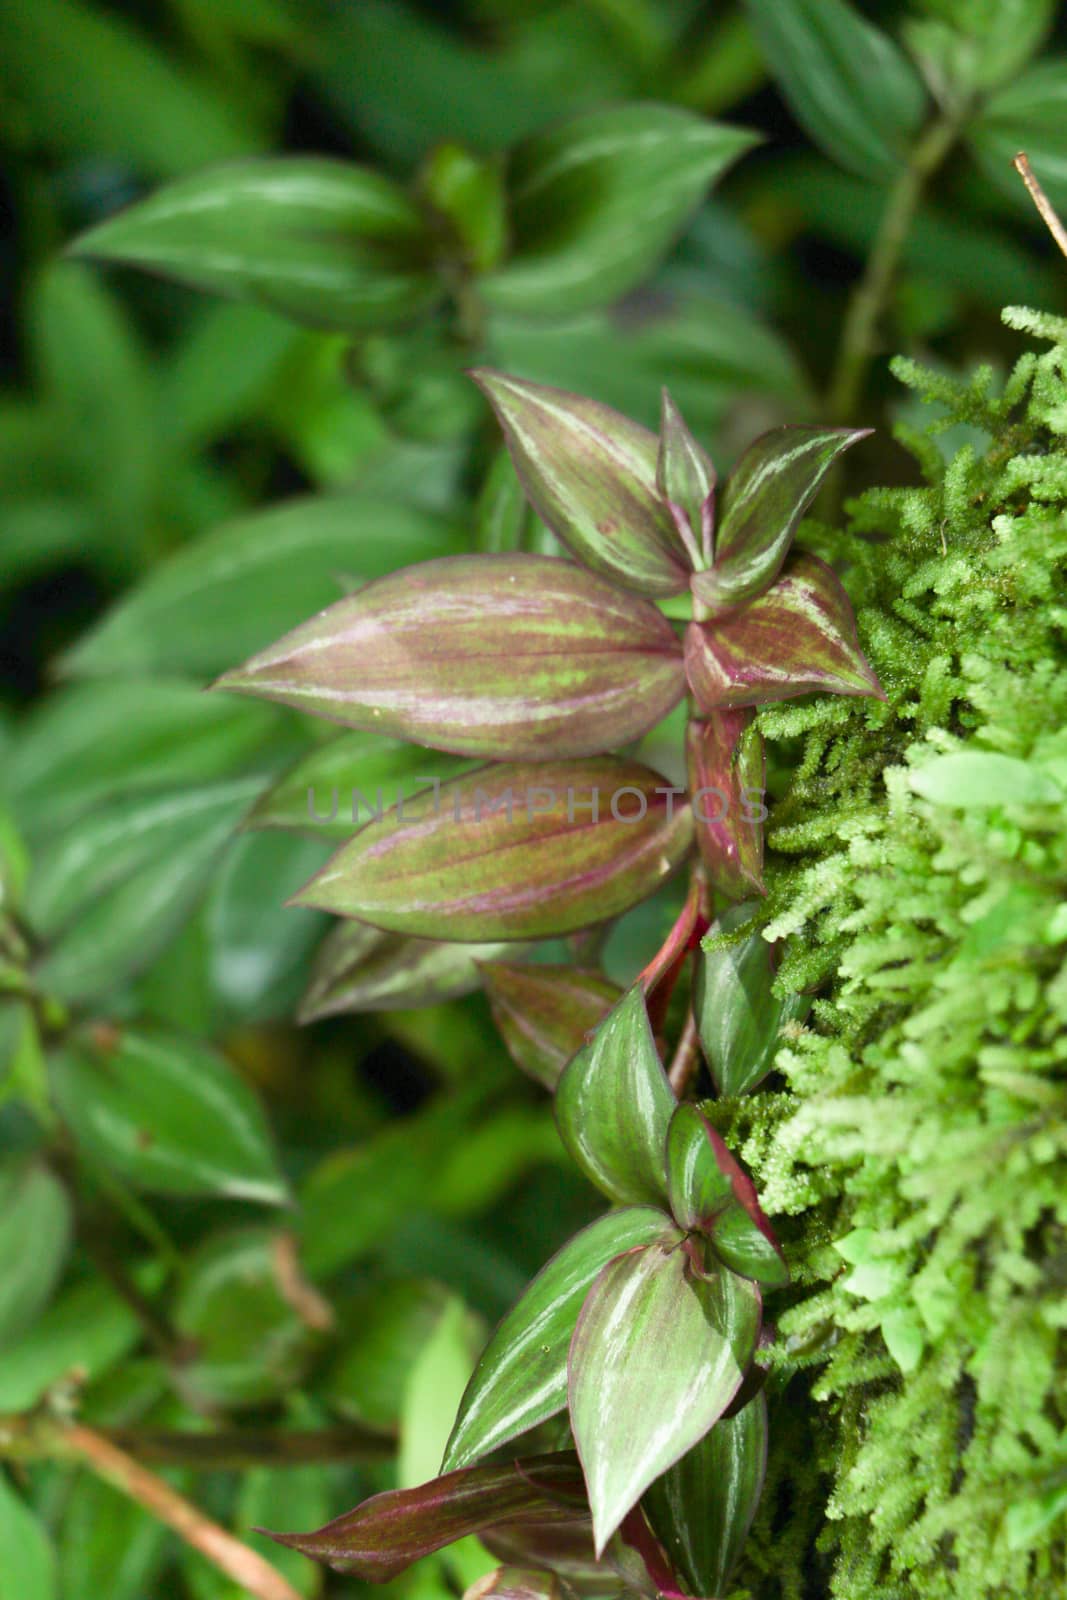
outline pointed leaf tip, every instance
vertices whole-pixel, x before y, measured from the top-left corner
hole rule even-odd
[[[730,1152],[722,1138],[698,1107],[688,1102],[678,1107],[671,1120],[666,1139],[666,1165],[671,1209],[679,1227],[704,1233],[718,1257],[735,1272],[773,1288],[788,1283],[789,1274],[776,1238],[758,1200],[753,1183]]]
[[[691,565],[697,568],[704,566],[711,552],[713,499],[716,483],[716,470],[710,457],[694,438],[667,389],[663,388],[661,398],[661,423],[657,465],[657,485],[664,498],[679,510],[685,520],[679,532]]]
[[[686,566],[678,551],[678,534],[656,482],[658,443],[655,435],[611,408],[584,397],[485,368],[475,368],[471,375],[495,409],[525,493],[538,514],[586,567],[644,595],[667,596],[685,591]]]

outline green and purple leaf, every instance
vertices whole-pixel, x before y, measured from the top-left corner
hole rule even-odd
[[[526,494],[537,513],[586,567],[644,595],[663,596],[684,592],[688,569],[678,552],[678,535],[670,510],[657,488],[658,440],[653,433],[597,401],[482,368],[471,373],[495,409]]]
[[[693,1270],[688,1250],[650,1245],[616,1258],[602,1270],[587,1298],[572,1339],[569,1366],[570,1414],[593,1514],[595,1547],[600,1552],[648,1486],[704,1437],[737,1393],[758,1338],[761,1312],[757,1287],[727,1271],[704,1276]]]
[[[583,756],[627,744],[656,724],[686,692],[682,652],[672,627],[657,608],[567,561],[538,555],[471,555],[439,558],[382,578],[329,608],[218,681],[216,687],[269,699],[356,728],[397,736],[458,754],[506,759]]]
[[[694,567],[703,567],[710,561],[713,547],[716,470],[710,457],[694,438],[665,387],[662,392],[661,423],[657,472],[657,485],[661,494],[671,507],[679,534],[679,542],[686,556]]]
[[[872,431],[788,426],[771,430],[748,447],[730,476],[722,496],[712,567],[692,579],[693,592],[710,617],[754,599],[771,585],[783,565],[801,519],[835,460],[845,450]]]
[[[481,981],[479,964],[514,948],[501,942],[482,945],[461,945],[448,941],[419,939],[384,931],[347,919],[333,927],[319,948],[297,1018],[303,1023],[345,1013],[429,1006],[476,991]]]
[[[446,1472],[467,1465],[562,1411],[567,1405],[567,1362],[570,1340],[588,1290],[606,1263],[620,1253],[654,1242],[676,1243],[681,1236],[664,1211],[650,1207],[634,1207],[610,1212],[574,1236],[535,1277],[519,1301],[497,1327],[479,1361],[462,1400],[442,1465]]]
[[[704,1233],[718,1257],[736,1272],[774,1288],[788,1282],[788,1272],[773,1231],[759,1204],[754,1185],[727,1148],[721,1136],[695,1104],[685,1103],[675,1110],[666,1136],[666,1169],[671,1210],[680,1229]]]
[[[715,938],[750,918],[752,907],[734,907],[720,918],[705,941],[697,967],[694,989],[694,1013],[711,1075],[719,1095],[734,1096],[752,1091],[772,1068],[786,1025],[800,1023],[810,1007],[810,997],[795,993],[779,999],[774,993],[775,963],[773,948],[757,930],[741,942],[709,949]]]
[[[554,1089],[564,1068],[619,997],[619,988],[598,972],[560,966],[510,964],[486,959],[480,967],[493,1018],[513,1059],[522,1070],[549,1089]]]
[[[651,894],[686,857],[692,841],[689,807],[674,805],[676,792],[652,769],[610,756],[578,762],[492,764],[420,795],[362,829],[294,900],[399,932],[465,942],[516,941],[569,932],[614,917]]]
[[[730,1579],[759,1504],[766,1470],[767,1446],[767,1406],[762,1392],[734,1414],[723,1415],[699,1443],[648,1488],[642,1505],[660,1542],[670,1553],[690,1593],[711,1599],[730,1593]]]
[[[793,556],[774,586],[741,609],[710,622],[689,624],[685,645],[686,670],[691,688],[703,712],[781,701],[814,691],[885,698],[885,694],[860,647],[852,608],[846,592],[829,565],[806,553]]]
[[[564,1144],[586,1176],[614,1202],[663,1205],[667,1195],[664,1154],[667,1131],[676,1102],[659,1057],[648,1016],[643,988],[638,983],[623,996],[562,1073],[556,1092],[556,1118]]]
[[[764,838],[765,755],[763,738],[754,724],[754,713],[748,707],[710,712],[704,719],[689,721],[686,736],[689,795],[696,840],[711,887],[731,900],[765,892],[762,877]]]
[[[591,1521],[586,1510],[584,1520],[569,1522],[557,1521],[541,1524],[532,1521],[485,1531],[479,1535],[481,1542],[491,1554],[510,1565],[545,1568],[557,1575],[569,1591],[580,1595],[611,1596],[620,1592],[623,1586],[616,1571],[606,1561],[596,1561],[593,1545]]]
[[[582,1478],[575,1455],[565,1452],[449,1473],[415,1488],[385,1491],[317,1530],[308,1534],[270,1533],[269,1537],[335,1570],[376,1584],[389,1582],[417,1560],[465,1536],[490,1529],[535,1523],[562,1524],[579,1521],[587,1516]]]
[[[501,1566],[479,1579],[466,1590],[462,1600],[563,1600],[571,1591],[554,1572],[544,1569]]]

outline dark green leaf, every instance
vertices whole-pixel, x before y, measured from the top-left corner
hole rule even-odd
[[[463,755],[516,760],[583,756],[630,743],[657,723],[683,695],[685,679],[678,639],[658,608],[566,560],[518,554],[445,557],[397,572],[336,603],[239,667],[226,672],[214,687],[266,698],[363,730],[376,730]]]
[[[9,1157],[0,1164],[0,1346],[8,1344],[33,1323],[52,1294],[65,1263],[71,1236],[71,1210],[63,1185],[43,1166]]]
[[[985,104],[967,133],[986,177],[1025,208],[1031,204],[1012,162],[1019,151],[1026,151],[1036,175],[1055,207],[1067,208],[1067,137],[1064,114],[1067,103],[1067,58],[1045,59],[998,90]]]
[[[458,543],[456,530],[439,518],[404,504],[399,498],[385,501],[365,493],[301,497],[240,518],[199,538],[157,568],[104,618],[66,657],[66,670],[79,674],[166,672],[206,675],[223,670],[336,599],[345,585],[373,578],[400,566],[446,553]]]
[[[722,1416],[702,1440],[648,1489],[642,1502],[653,1528],[692,1593],[708,1597],[728,1594],[731,1574],[738,1559],[762,1493],[767,1458],[767,1412],[765,1396],[759,1394],[735,1414]]]
[[[611,1212],[577,1234],[538,1274],[513,1310],[501,1322],[482,1355],[462,1401],[442,1466],[446,1471],[465,1466],[562,1411],[567,1403],[567,1352],[582,1305],[592,1283],[608,1261],[616,1255],[655,1241],[677,1242],[680,1236],[663,1211],[648,1207],[635,1207]]]
[[[589,1294],[576,1327],[570,1350],[570,1413],[589,1495],[598,1554],[645,1489],[703,1437],[737,1393],[756,1344],[760,1323],[760,1298],[755,1286],[727,1271],[706,1278],[694,1272],[686,1248],[653,1244],[617,1257],[603,1269]]]
[[[83,235],[75,246],[81,255],[140,266],[202,289],[251,301],[313,325],[355,330],[403,321],[431,305],[439,290],[425,267],[426,238],[419,210],[392,181],[371,170],[321,158],[290,157],[231,165],[184,177]]]
[[[677,529],[657,486],[658,439],[652,432],[597,401],[480,367],[471,372],[497,412],[519,478],[536,513],[587,567],[645,595],[681,593],[686,584],[686,570],[677,552]]]
[[[844,0],[744,0],[769,64],[797,119],[827,155],[868,178],[887,178],[901,166],[909,139],[918,131],[926,105],[926,96],[916,72],[895,42]]]
[[[10,1413],[33,1409],[55,1385],[68,1381],[71,1373],[77,1370],[87,1382],[108,1371],[136,1346],[143,1332],[133,1312],[108,1285],[97,1277],[66,1291],[19,1341],[5,1349],[0,1364],[0,1411]],[[150,1294],[159,1289],[161,1275],[155,1262],[147,1268],[136,1267],[131,1275],[140,1292]]]
[[[556,1096],[556,1114],[563,1142],[583,1171],[610,1199],[618,1202],[663,1204],[667,1194],[664,1162],[665,1140],[675,1100],[657,1051],[641,986],[631,987],[596,1030],[589,1043],[573,1058],[560,1079]]]
[[[581,1473],[573,1454],[521,1458],[500,1466],[482,1466],[451,1473],[416,1488],[385,1491],[312,1534],[275,1534],[271,1536],[342,1573],[352,1574],[371,1582],[389,1582],[414,1561],[469,1534],[532,1520],[563,1524],[580,1520],[585,1509]]]
[[[759,1204],[753,1184],[703,1113],[690,1102],[676,1108],[666,1138],[666,1162],[670,1207],[680,1228],[700,1232],[709,1238],[716,1255],[735,1272],[774,1288],[787,1283],[789,1275],[779,1246],[768,1221]]]
[[[694,1012],[713,1081],[720,1096],[736,1096],[752,1091],[773,1067],[775,1056],[782,1043],[783,1030],[802,1021],[810,1006],[810,997],[796,993],[780,999],[773,994],[774,970],[772,948],[758,931],[741,942],[710,949],[717,935],[731,930],[751,915],[751,906],[731,909],[715,924],[705,940],[695,979]]]
[[[605,757],[581,762],[498,763],[424,793],[404,808],[403,821],[394,811],[363,829],[294,901],[422,937],[448,936],[464,942],[532,939],[569,931],[612,917],[650,894],[685,857],[692,838],[688,808],[674,805],[674,794],[652,770],[631,762]]]
[[[62,1600],[99,1600],[105,1593],[109,1600],[137,1600],[157,1587],[158,1570],[166,1556],[170,1536],[166,1527],[125,1495],[89,1473],[80,1473],[71,1486],[64,1508],[58,1556]]]
[[[55,1562],[52,1547],[41,1523],[15,1490],[5,1474],[0,1471],[0,1600],[54,1600],[57,1594]]]
[[[507,177],[514,245],[511,262],[482,287],[490,304],[505,311],[563,314],[612,301],[639,284],[657,265],[714,180],[758,139],[746,130],[709,122],[681,108],[649,103],[613,107],[584,114],[527,140],[512,155]]]
[[[619,997],[619,988],[597,972],[562,966],[507,964],[488,958],[480,968],[495,1021],[514,1060],[526,1074],[554,1090],[563,1069],[585,1041],[587,1036]]]
[[[766,433],[746,450],[727,481],[715,538],[715,560],[711,569],[693,579],[693,591],[710,615],[752,599],[767,589],[783,566],[799,522],[836,459],[855,442],[867,436],[871,430],[824,429],[805,427],[782,427]]]
[[[339,1334],[342,1350],[326,1377],[326,1392],[330,1405],[349,1417],[385,1429],[396,1428],[402,1410],[406,1380],[419,1351],[438,1322],[448,1299],[446,1289],[430,1279],[399,1278],[376,1281],[341,1308],[342,1325]]]
[[[269,1204],[283,1203],[288,1192],[278,1172],[265,1119],[257,1099],[222,1056],[200,1042],[160,1033],[136,1032],[101,1024],[83,1033],[52,1060],[51,1081],[60,1111],[82,1150],[103,1167],[142,1189],[168,1194],[211,1194]]]

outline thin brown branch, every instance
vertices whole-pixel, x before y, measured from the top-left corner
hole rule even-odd
[[[315,1464],[354,1462],[366,1463],[388,1460],[395,1454],[396,1440],[387,1433],[353,1423],[334,1427],[300,1430],[233,1427],[198,1430],[179,1430],[135,1427],[95,1429],[96,1435],[140,1462],[208,1471],[245,1470],[261,1466],[284,1468]],[[42,1414],[0,1417],[0,1459],[27,1460],[52,1458],[65,1454],[64,1427]]]
[[[1025,185],[1040,215],[1061,252],[1067,258],[1067,230],[1033,171],[1025,152],[1019,152],[1014,159],[1014,165]]]
[[[78,1460],[169,1528],[256,1600],[302,1600],[297,1590],[263,1557],[215,1523],[183,1496],[106,1437],[92,1429],[76,1424],[61,1429],[65,1456]]]

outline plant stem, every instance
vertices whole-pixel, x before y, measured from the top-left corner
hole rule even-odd
[[[696,1022],[691,1009],[686,1012],[685,1023],[668,1070],[668,1078],[672,1088],[679,1100],[683,1099],[699,1063],[699,1035]]]
[[[886,305],[900,260],[924,186],[948,154],[958,134],[961,113],[956,111],[933,122],[918,139],[907,163],[890,190],[863,277],[852,295],[844,322],[837,358],[827,397],[826,412],[830,421],[851,421],[874,354],[878,323]]]
[[[230,1427],[200,1431],[128,1427],[94,1429],[95,1436],[141,1463],[203,1471],[243,1471],[258,1467],[281,1469],[317,1464],[370,1463],[393,1459],[397,1440],[387,1433],[353,1424],[305,1430]],[[0,1459],[23,1461],[61,1458],[69,1454],[66,1427],[46,1416],[0,1417]]]
[[[1067,257],[1067,231],[1031,167],[1026,152],[1019,152],[1014,159],[1014,165],[1021,177],[1038,211],[1062,254]]]

